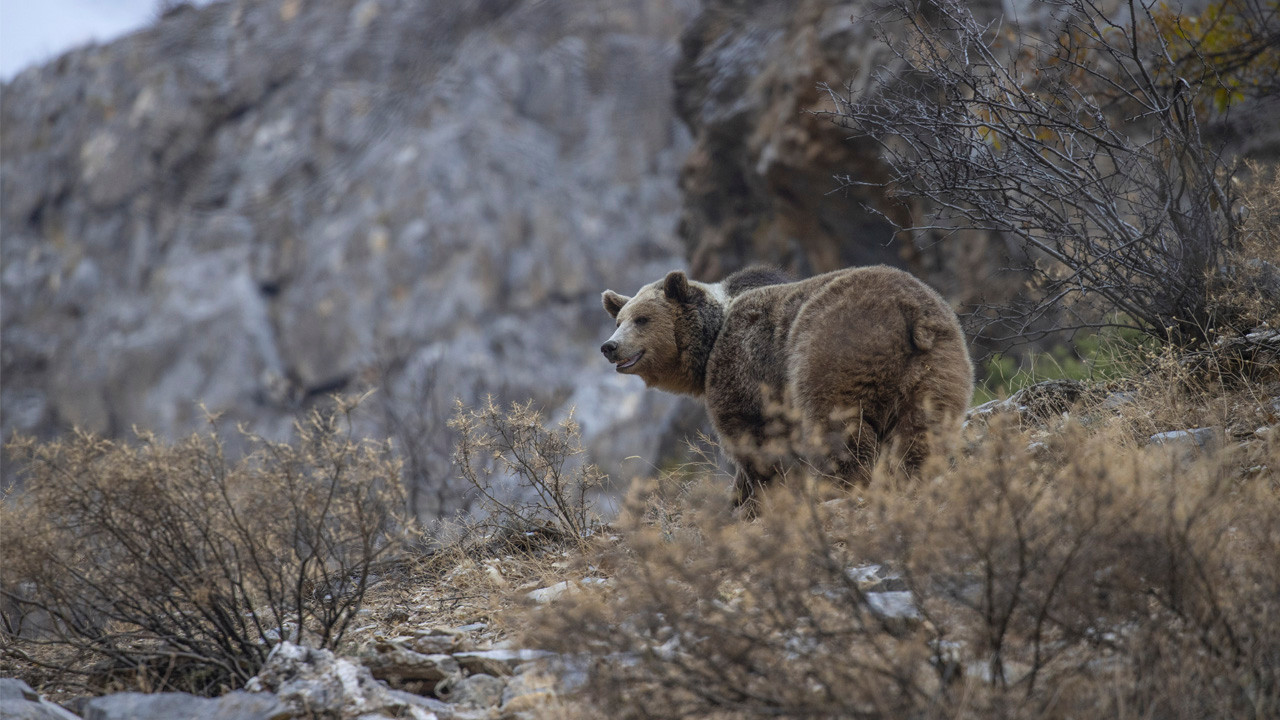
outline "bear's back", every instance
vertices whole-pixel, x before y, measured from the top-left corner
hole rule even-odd
[[[794,281],[793,277],[781,269],[769,266],[754,265],[735,272],[726,277],[720,284],[729,298],[734,298],[749,290],[765,287],[790,283]]]

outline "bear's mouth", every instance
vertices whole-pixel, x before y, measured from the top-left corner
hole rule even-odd
[[[620,371],[635,365],[641,358],[644,354],[643,350],[627,360],[621,361],[616,364],[616,369]]]

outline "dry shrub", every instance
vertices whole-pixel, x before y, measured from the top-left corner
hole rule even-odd
[[[588,537],[599,524],[588,502],[590,493],[601,486],[605,478],[596,466],[586,462],[579,427],[571,414],[553,428],[548,428],[540,414],[532,408],[532,401],[503,410],[489,396],[479,409],[468,408],[459,401],[449,427],[459,434],[453,457],[464,478],[478,493],[488,528],[519,544],[534,542],[539,538],[563,539]]]
[[[1221,266],[1234,273],[1232,252],[1241,239],[1234,165],[1213,128],[1216,110],[1272,92],[1275,70],[1274,3],[1255,0],[1222,0],[1200,18],[1156,1],[1049,0],[1024,5],[1024,12],[1044,17],[1041,29],[1019,25],[1016,17],[985,20],[986,8],[955,0],[886,0],[857,22],[869,28],[894,60],[829,96],[835,109],[826,115],[855,134],[875,140],[889,169],[887,181],[872,183],[857,175],[840,179],[850,189],[876,188],[929,206],[931,217],[903,229],[920,243],[947,242],[958,228],[994,232],[1016,250],[1013,261],[1032,283],[1025,298],[1005,306],[982,306],[972,319],[984,329],[1011,328],[1005,340],[1026,340],[1049,331],[1118,325],[1134,327],[1160,341],[1203,344],[1214,325],[1208,287]]]
[[[142,433],[134,443],[116,442],[80,433],[47,443],[19,440],[8,449],[21,465],[24,488],[0,501],[0,544],[5,548],[0,587],[5,604],[4,649],[29,663],[69,671],[131,675],[143,687],[212,692],[235,686],[254,675],[276,642],[291,639],[322,647],[337,647],[360,607],[375,563],[396,548],[403,504],[397,466],[387,445],[353,439],[348,432],[355,401],[338,401],[335,410],[313,413],[297,426],[297,441],[283,444],[248,434],[251,455],[235,461],[228,458],[216,430],[175,443]],[[99,661],[96,667],[76,663],[75,657]]]
[[[935,463],[920,481],[904,482],[881,476],[855,498],[817,503],[800,477],[769,495],[760,519],[750,524],[729,517],[724,488],[714,481],[693,479],[677,491],[640,492],[611,561],[617,569],[611,588],[572,594],[537,616],[536,642],[590,661],[589,699],[604,712],[627,718],[850,717],[881,718],[975,717],[1262,718],[1280,715],[1280,492],[1273,469],[1280,463],[1280,438],[1265,440],[1266,468],[1241,473],[1234,452],[1189,457],[1187,448],[1137,446],[1123,432],[1091,432],[1071,423],[1039,443],[1011,423],[997,421],[971,455]]]

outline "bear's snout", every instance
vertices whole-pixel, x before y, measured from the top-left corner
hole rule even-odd
[[[609,340],[602,345],[600,349],[607,359],[613,360],[614,353],[617,351],[619,345],[617,341]]]

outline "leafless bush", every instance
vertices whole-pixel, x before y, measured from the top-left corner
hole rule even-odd
[[[601,485],[604,477],[596,466],[585,462],[579,427],[571,415],[551,429],[546,427],[540,414],[532,408],[532,400],[524,405],[514,404],[505,412],[489,396],[479,410],[468,408],[459,401],[449,426],[459,434],[454,458],[464,477],[479,493],[482,507],[489,515],[488,524],[517,538],[548,534],[558,538],[586,538],[598,524],[588,503],[588,494]]]
[[[16,441],[9,450],[21,464],[26,489],[0,502],[0,544],[3,548],[0,594],[14,613],[5,628],[5,650],[30,662],[71,670],[64,649],[101,661],[94,672],[135,673],[149,689],[168,687],[210,692],[237,685],[253,675],[275,643],[288,638],[323,647],[337,647],[361,605],[375,562],[395,549],[402,502],[397,464],[390,460],[388,445],[355,440],[348,433],[353,402],[339,401],[334,411],[316,411],[297,426],[297,441],[286,444],[248,435],[253,454],[239,461],[228,460],[216,430],[173,444],[144,433],[133,443],[115,442],[79,433],[52,442]],[[16,615],[36,611],[46,619],[42,627],[23,629]]]
[[[1280,486],[1264,475],[1243,472],[1231,453],[1188,461],[1183,450],[1135,446],[1126,435],[1067,426],[1037,444],[1019,428],[997,422],[972,456],[935,464],[920,483],[898,483],[884,476],[846,501],[816,502],[799,478],[771,494],[757,523],[734,521],[724,509],[723,488],[695,481],[661,492],[662,513],[648,512],[653,499],[632,510],[617,551],[599,562],[616,568],[612,587],[568,595],[538,617],[537,640],[546,646],[591,659],[590,698],[602,713],[635,718],[822,717],[896,718],[965,717],[1266,718],[1280,712]],[[1272,437],[1264,451],[1272,468],[1280,459],[1280,442]],[[670,512],[673,501],[687,504],[680,513]]]
[[[863,86],[831,91],[835,121],[880,143],[894,175],[885,185],[896,195],[924,198],[936,213],[935,222],[910,230],[942,237],[957,229],[974,228],[1001,233],[1026,253],[1028,273],[1039,290],[1024,306],[982,309],[978,319],[1014,321],[1014,334],[1025,339],[1048,322],[1062,328],[1129,323],[1163,339],[1203,341],[1215,320],[1208,308],[1209,280],[1241,247],[1240,201],[1231,180],[1237,170],[1207,138],[1205,116],[1214,109],[1223,114],[1249,90],[1272,86],[1279,61],[1273,45],[1277,33],[1275,5],[1252,0],[1228,0],[1213,4],[1203,17],[1178,16],[1153,0],[1130,0],[1113,5],[1093,0],[1065,0],[1043,4],[1053,19],[1042,31],[980,21],[959,0],[890,0],[884,13],[873,20],[898,63]],[[846,177],[848,185],[865,185],[859,178]]]

